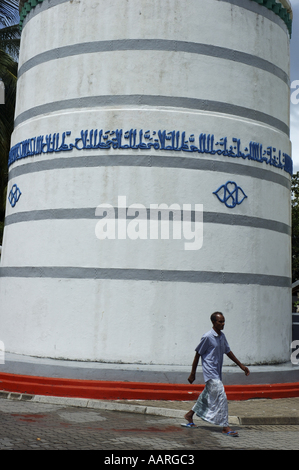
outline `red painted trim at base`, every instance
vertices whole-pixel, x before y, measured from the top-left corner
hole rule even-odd
[[[65,397],[96,399],[107,399],[111,400],[124,399],[158,400],[195,401],[204,388],[203,384],[198,385],[133,382],[82,380],[18,375],[4,373],[0,373],[0,390],[24,394],[43,395]],[[280,398],[299,397],[299,382],[295,383],[271,384],[245,385],[227,385],[225,388],[228,400],[246,400],[252,398]]]

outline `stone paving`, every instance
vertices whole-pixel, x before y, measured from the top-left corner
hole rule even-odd
[[[111,411],[82,408],[73,406],[10,400],[2,398],[0,402],[0,450],[26,450],[90,450],[94,449],[102,450],[100,463],[105,458],[111,458],[111,451],[120,451],[116,455],[122,455],[121,451],[126,451],[125,455],[139,456],[139,462],[130,466],[148,465],[147,456],[151,456],[150,451],[170,451],[174,454],[192,455],[196,456],[198,450],[259,450],[299,450],[299,426],[295,425],[282,426],[254,425],[239,425],[234,427],[239,433],[239,438],[233,438],[222,435],[220,428],[203,422],[199,419],[194,421],[200,426],[196,429],[187,429],[180,426],[182,419],[131,413],[120,411]],[[191,402],[170,402],[187,410]],[[288,410],[297,405],[299,399],[290,399]],[[148,451],[142,454],[144,462],[142,462],[137,450]],[[283,404],[276,400],[272,401],[279,409]],[[164,402],[166,406],[171,406],[169,402]],[[245,402],[238,405],[244,408]],[[246,403],[251,407],[250,402]]]

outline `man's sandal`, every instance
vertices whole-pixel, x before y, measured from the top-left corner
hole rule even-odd
[[[192,422],[190,423],[185,423],[181,424],[182,427],[193,428],[198,428],[198,426],[197,426]]]
[[[234,437],[238,437],[238,433],[235,431],[230,431],[228,432],[222,431],[222,433],[228,436]]]

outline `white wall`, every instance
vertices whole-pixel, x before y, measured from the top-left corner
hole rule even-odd
[[[291,330],[290,249],[290,175],[280,168],[246,159],[178,151],[113,149],[107,150],[75,150],[32,156],[11,164],[8,191],[15,183],[23,193],[14,208],[7,204],[0,277],[1,333],[7,351],[36,356],[114,362],[188,365],[201,336],[210,326],[209,315],[216,310],[223,311],[227,321],[226,334],[237,357],[250,364],[288,361]],[[122,0],[82,2],[64,2],[54,7],[38,6],[23,29],[22,36],[15,129],[11,145],[29,138],[70,131],[72,142],[85,129],[161,130],[186,132],[186,136],[213,133],[216,138],[240,138],[244,148],[251,141],[291,154],[291,145],[285,129],[289,124],[289,39],[282,21],[277,23],[262,14],[267,9],[260,7],[261,15],[223,1]],[[128,205],[139,202],[149,209],[150,204],[204,204],[203,247],[197,251],[184,251],[184,240],[97,240],[95,233],[97,219],[93,212],[99,204],[108,203],[117,206],[118,196],[126,196]],[[248,196],[243,203],[230,210],[212,193],[228,181],[235,181]],[[188,99],[195,100],[190,109]]]

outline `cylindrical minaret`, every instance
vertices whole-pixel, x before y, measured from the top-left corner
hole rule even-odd
[[[21,2],[22,32],[15,125],[9,159],[8,196],[0,273],[1,337],[7,351],[32,356],[110,362],[187,365],[200,337],[210,326],[210,313],[221,310],[226,318],[226,333],[232,348],[246,364],[283,362],[289,360],[291,335],[291,289],[290,190],[292,167],[289,133],[289,47],[292,13],[287,0],[75,0],[30,0]]]

